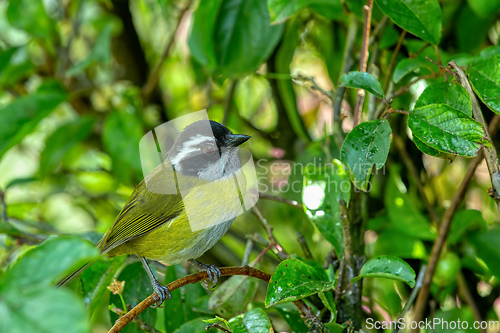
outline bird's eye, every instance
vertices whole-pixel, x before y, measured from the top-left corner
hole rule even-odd
[[[204,148],[203,149],[205,153],[210,155],[214,153],[214,148],[212,146],[208,146]]]

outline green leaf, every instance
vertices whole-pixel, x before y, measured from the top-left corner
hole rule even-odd
[[[330,292],[323,293],[323,292],[318,294],[319,297],[325,307],[329,310],[331,314],[330,318],[330,322],[335,322],[337,315],[337,311],[335,303],[333,298],[333,294]]]
[[[362,267],[359,275],[351,280],[352,283],[366,277],[380,277],[405,282],[412,288],[415,286],[415,273],[411,266],[403,260],[394,256],[381,256],[368,260]]]
[[[415,109],[426,105],[435,104],[446,104],[458,110],[471,117],[472,117],[472,108],[470,96],[465,89],[459,84],[455,82],[443,82],[439,83],[435,83],[428,86],[419,97],[415,104]]]
[[[457,212],[454,216],[451,224],[449,233],[446,241],[450,244],[454,244],[463,240],[464,236],[474,231],[479,230],[487,231],[487,223],[483,217],[481,212],[477,210],[470,209]]]
[[[485,18],[491,15],[500,9],[500,0],[467,0],[468,5],[469,5],[474,12],[479,16]]]
[[[27,290],[34,289],[38,287],[48,287],[63,277],[99,255],[97,248],[91,243],[82,239],[73,237],[62,236],[60,237],[54,237],[49,239],[25,253],[0,279],[0,291],[4,291],[12,289],[23,290]]]
[[[236,77],[255,70],[268,58],[280,39],[283,28],[282,24],[271,26],[266,0],[223,0],[219,1],[212,0],[208,1],[202,1],[194,16],[188,43],[194,58],[202,64],[209,65],[210,71],[230,77]]]
[[[113,28],[113,23],[108,23],[100,32],[95,41],[93,49],[87,57],[75,65],[66,72],[66,76],[72,76],[82,72],[91,65],[95,63],[100,63],[106,65],[110,64],[111,58],[111,40]]]
[[[55,31],[55,25],[48,15],[41,0],[14,0],[10,1],[7,10],[7,19],[12,26],[25,31],[35,37],[42,38],[50,38]]]
[[[287,302],[298,300],[311,295],[329,290],[334,286],[334,282],[329,281],[328,277],[325,271],[317,267],[309,265],[298,259],[287,259],[278,265],[272,275],[268,287],[265,302],[266,307],[277,304]]]
[[[427,252],[423,241],[417,237],[413,237],[394,228],[392,228],[378,233],[378,236],[374,246],[373,255],[377,256],[384,255],[393,255],[401,258],[418,259],[425,259],[427,255]]]
[[[478,62],[472,66],[468,67],[466,71],[469,77],[469,80],[474,90],[483,102],[485,104],[493,111],[498,114],[500,114],[500,94],[498,93],[500,88],[500,55],[498,55]]]
[[[412,139],[416,147],[422,152],[430,156],[433,156],[439,158],[453,160],[456,156],[457,155],[449,154],[445,153],[435,149],[427,145],[417,137],[413,135]]]
[[[393,226],[401,232],[409,236],[424,240],[434,240],[436,237],[436,231],[432,226],[429,221],[416,207],[406,192],[407,191],[398,173],[394,171],[392,171],[389,176],[389,181],[386,189],[384,201],[388,214]]]
[[[409,114],[408,125],[414,136],[430,147],[445,153],[469,157],[475,157],[482,145],[490,145],[488,141],[484,138],[485,134],[482,125],[462,112],[446,104],[432,104],[416,108]]]
[[[257,280],[254,278],[246,276],[232,276],[221,284],[213,293],[210,297],[209,302],[209,308],[222,317],[229,318],[233,317],[245,311],[247,306],[252,300],[257,288]]]
[[[307,332],[308,329],[303,320],[300,313],[293,303],[283,303],[281,304],[277,304],[272,307],[277,310],[280,315],[284,318],[287,323],[294,332]]]
[[[20,80],[28,76],[35,70],[35,66],[33,64],[29,59],[27,47],[14,47],[8,49],[4,51],[0,51],[0,86],[8,86],[12,85],[16,83]]]
[[[475,12],[467,5],[461,7],[455,15],[454,22],[456,22],[454,29],[459,52],[474,54],[482,49],[487,41],[488,37],[488,32],[495,20],[496,15],[492,13],[489,16],[485,18],[477,16]]]
[[[243,322],[248,332],[249,333],[268,333],[273,332],[272,325],[266,313],[260,308],[255,308],[244,314],[243,318]]]
[[[405,58],[398,62],[394,70],[393,77],[393,82],[397,83],[405,76],[410,73],[420,68],[425,67],[429,67],[429,62],[424,60],[420,58]]]
[[[363,18],[363,6],[367,3],[363,0],[346,0],[345,2],[349,10],[359,18]]]
[[[371,93],[380,98],[384,98],[384,94],[381,85],[377,79],[372,75],[365,72],[353,71],[345,74],[341,77],[341,85],[346,87],[363,89]]]
[[[143,267],[141,262],[134,262],[134,263],[127,265],[117,278],[118,281],[125,281],[125,283],[122,295],[128,305],[129,304],[132,308],[134,307],[146,298],[153,293],[153,288],[147,273]],[[152,327],[155,326],[157,312],[155,308],[148,307],[146,310],[139,314],[139,318],[145,323]],[[113,304],[119,308],[122,308],[122,303],[119,295],[110,294],[109,305]],[[124,332],[128,333],[135,332],[139,333],[144,331],[136,324],[132,323],[127,325]],[[114,322],[120,317],[115,313],[111,311],[109,312],[112,323]]]
[[[500,262],[500,247],[498,246],[498,242],[500,238],[500,228],[496,227],[491,229],[478,232],[474,234],[469,238],[476,251],[477,257],[481,259],[486,265],[493,275],[500,279],[500,265],[497,264]]]
[[[55,109],[57,105],[66,100],[67,96],[60,84],[55,81],[47,81],[33,94],[28,96],[17,98],[11,103],[0,109],[0,158],[11,148],[22,140],[25,136],[33,131],[40,121],[48,115]]]
[[[42,176],[44,176],[53,171],[69,150],[89,136],[94,122],[94,117],[82,117],[60,127],[48,137],[45,144],[45,148],[42,152],[40,158],[40,167],[39,171]]]
[[[341,148],[341,162],[346,165],[351,180],[356,187],[366,192],[369,184],[368,182],[373,165],[378,170],[385,164],[388,154],[390,146],[390,142],[391,128],[387,120],[379,120],[364,122],[355,127],[347,136]]]
[[[281,23],[301,10],[307,8],[314,9],[321,8],[322,10],[317,12],[321,14],[327,13],[329,17],[337,18],[339,14],[342,14],[343,10],[341,2],[337,0],[268,0],[268,5],[271,21],[273,24]]]
[[[210,325],[204,322],[203,323],[203,319],[212,319],[208,317],[199,317],[199,318],[186,322],[180,327],[173,332],[176,333],[215,333],[220,332],[218,329],[212,328],[206,331],[206,327]],[[172,315],[173,311],[169,314]]]
[[[403,29],[426,41],[436,45],[439,43],[441,37],[442,21],[442,15],[441,8],[437,0],[376,0],[376,3],[382,11],[385,14],[397,25]]]
[[[304,184],[302,194],[302,199],[304,210],[309,219],[314,223],[320,232],[334,247],[337,254],[341,256],[344,250],[343,243],[342,225],[340,218],[340,209],[339,200],[342,199],[348,204],[350,200],[350,183],[349,178],[341,162],[337,160],[333,160],[325,169],[319,168],[309,169],[304,174]]]
[[[69,331],[76,333],[86,333],[91,331],[91,326],[85,309],[82,301],[74,294],[67,290],[47,288],[41,289],[36,288],[32,289],[10,289],[3,292],[0,301],[0,315],[2,319],[0,322],[0,331],[13,333],[38,332],[66,333]],[[32,272],[25,272],[29,275]]]

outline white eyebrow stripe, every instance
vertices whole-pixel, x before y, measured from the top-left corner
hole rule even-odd
[[[187,157],[193,153],[194,152],[200,154],[199,150],[198,148],[190,147],[185,147],[174,156],[170,159],[171,163],[174,165],[178,164],[181,160]],[[197,154],[192,154],[195,155]]]
[[[194,137],[191,137],[189,141],[185,141],[183,144],[183,149],[184,151],[184,147],[188,148],[201,144],[205,142],[215,144],[215,140],[214,137],[210,136],[204,136],[200,134],[199,134]]]

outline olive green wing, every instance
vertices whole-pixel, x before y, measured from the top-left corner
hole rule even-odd
[[[171,172],[158,172],[154,174],[155,170],[138,185],[121,211],[112,227],[110,228],[99,242],[98,245],[102,253],[106,253],[131,240],[135,239],[148,233],[171,221],[181,214],[184,208],[182,197],[178,192],[178,185]]]

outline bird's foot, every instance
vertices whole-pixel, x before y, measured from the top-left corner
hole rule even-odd
[[[208,277],[206,280],[202,281],[202,285],[206,290],[210,291],[214,289],[218,283],[219,279],[221,275],[219,268],[213,265],[207,264],[202,263],[196,260],[192,259],[193,260],[189,260],[190,263],[198,267],[200,271],[204,271],[207,272]]]
[[[155,291],[159,298],[159,300],[155,302],[156,303],[151,306],[153,308],[161,308],[164,301],[171,298],[171,294],[169,290],[166,286],[162,286],[157,280],[153,280],[152,283],[154,291]]]

